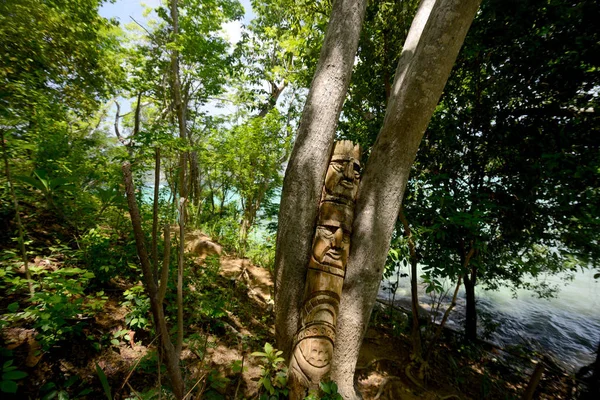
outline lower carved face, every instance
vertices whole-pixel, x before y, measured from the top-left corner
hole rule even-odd
[[[311,338],[302,341],[299,345],[300,350],[304,359],[312,366],[318,368],[322,368],[329,364],[333,353],[333,345],[329,339]]]
[[[325,179],[325,189],[327,194],[331,196],[344,198],[348,200],[354,200],[358,187],[358,183],[360,178],[359,167],[355,160],[352,158],[348,158],[344,159],[335,159],[330,162]]]
[[[347,262],[349,249],[350,237],[348,233],[344,232],[341,226],[334,226],[339,224],[332,223],[327,225],[318,225],[317,230],[313,244],[313,255],[316,261],[321,264],[334,266],[343,269]]]

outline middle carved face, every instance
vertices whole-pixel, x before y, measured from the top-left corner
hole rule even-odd
[[[327,221],[327,223],[322,225],[318,225],[313,245],[313,256],[318,263],[332,266],[343,269],[347,262],[350,240],[350,235],[342,229],[341,224],[334,221]]]
[[[334,155],[330,163],[326,174],[325,183],[325,190],[327,195],[342,198],[349,200],[354,200],[357,192],[360,178],[360,168],[358,163],[353,157],[340,157]]]

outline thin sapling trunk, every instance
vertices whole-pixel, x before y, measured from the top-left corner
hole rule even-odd
[[[30,296],[34,296],[34,290],[30,272],[29,269],[27,256],[24,239],[24,230],[20,214],[20,209],[11,177],[10,168],[4,135],[4,131],[0,129],[0,142],[2,143],[3,155],[5,167],[5,171],[15,211],[19,237],[19,246],[24,267],[24,270],[30,294]]]
[[[155,149],[155,177],[154,188],[153,211],[152,239],[152,253],[153,271],[153,275],[155,282],[158,282],[158,242],[157,238],[158,234],[158,216],[159,196],[160,174],[160,150],[158,146]]]
[[[418,262],[415,243],[413,237],[408,221],[404,213],[404,208],[402,205],[399,212],[399,218],[403,226],[406,238],[407,237],[409,249],[411,270],[411,297],[412,323],[411,338],[413,347],[412,350],[411,359],[417,361],[421,360],[422,354],[421,333],[420,335],[419,316],[418,290],[417,281],[417,266]]]
[[[178,353],[181,352],[183,341],[183,297],[182,293],[183,287],[183,273],[185,258],[184,260],[185,242],[185,217],[184,213],[185,209],[185,198],[181,197],[179,204],[179,233],[180,235],[179,246],[177,280],[177,335],[176,348]]]
[[[137,252],[141,263],[144,285],[149,298],[152,312],[157,333],[160,337],[160,340],[166,362],[167,370],[171,379],[174,393],[177,399],[183,399],[184,395],[184,383],[179,365],[179,355],[170,338],[162,303],[166,286],[166,279],[162,280],[160,291],[163,295],[159,296],[159,289],[156,284],[152,273],[152,269],[149,257],[144,240],[144,234],[142,228],[142,222],[135,196],[135,189],[131,172],[130,162],[126,162],[122,165],[122,169],[126,191],[126,195],[135,239]],[[163,264],[163,274],[168,267]],[[168,229],[165,232],[167,238]]]

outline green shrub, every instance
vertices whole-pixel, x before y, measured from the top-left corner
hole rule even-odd
[[[27,301],[30,305],[20,312],[21,306],[18,301],[11,303],[7,308],[9,312],[1,316],[3,321],[23,321],[31,323],[38,333],[37,338],[43,349],[47,350],[57,342],[81,333],[84,320],[103,308],[106,298],[103,292],[98,292],[94,295],[86,294],[85,291],[95,274],[76,268],[61,268],[53,271],[40,266],[31,266],[30,270],[34,284],[35,294]],[[16,292],[23,292],[27,290],[26,280],[15,276],[11,266],[0,271],[0,286],[7,286]]]
[[[268,343],[264,344],[264,352],[253,352],[251,355],[255,357],[260,357],[262,365],[260,366],[261,370],[261,377],[258,382],[259,386],[260,400],[284,399],[288,397],[289,389],[287,386],[287,368],[283,365],[284,359],[280,356],[283,352],[276,349]]]
[[[251,260],[252,264],[265,268],[272,270],[274,269],[275,257],[275,236],[268,236],[262,241],[250,241],[246,255]]]
[[[92,228],[85,234],[81,238],[80,242],[81,250],[77,255],[85,265],[87,270],[93,272],[96,280],[100,283],[106,283],[112,278],[119,276],[127,278],[132,278],[138,275],[138,266],[130,262],[137,259],[137,254],[134,240],[131,236],[120,242],[116,236],[107,234],[96,228]]]
[[[150,308],[150,301],[142,285],[137,285],[132,287],[124,292],[125,301],[122,303],[129,311],[125,318],[126,324],[132,329],[146,330],[150,328],[150,324],[148,319]]]
[[[13,394],[17,392],[18,388],[17,381],[24,378],[28,376],[28,374],[24,372],[19,370],[16,366],[13,365],[13,361],[14,360],[10,359],[2,363],[2,367],[0,371],[0,392],[9,393]]]

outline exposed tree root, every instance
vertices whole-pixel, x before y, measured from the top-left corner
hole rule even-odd
[[[453,394],[449,394],[451,395],[442,396],[438,396],[440,400],[447,400],[453,398],[457,398],[455,399],[461,400],[461,397],[457,395]]]
[[[382,395],[386,385],[390,382],[393,381],[401,380],[401,378],[394,376],[390,376],[386,377],[380,386],[380,387],[377,394],[374,398],[374,400],[378,400],[381,396]]]
[[[412,383],[418,387],[423,390],[427,390],[426,389],[422,383],[416,378],[413,376],[410,370],[412,364],[408,364],[405,369],[405,375],[410,379]]]

